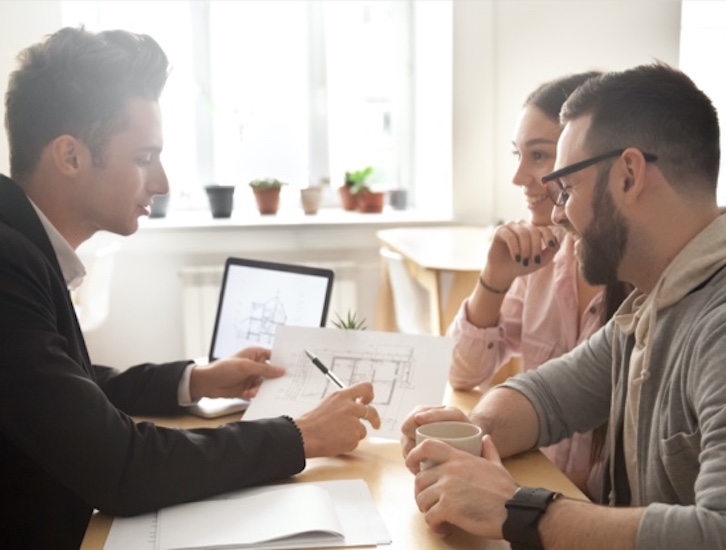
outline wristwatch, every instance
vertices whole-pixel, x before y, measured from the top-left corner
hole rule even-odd
[[[538,522],[550,504],[562,494],[542,488],[519,487],[511,499],[506,502],[507,516],[503,526],[503,537],[511,544],[512,550],[543,550],[543,545],[538,530]]]

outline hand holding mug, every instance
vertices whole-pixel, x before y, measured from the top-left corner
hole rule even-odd
[[[445,443],[453,447],[467,452],[475,456],[481,456],[482,448],[482,429],[478,426],[469,422],[453,421],[446,421],[427,424],[421,426],[416,429],[416,446],[428,439],[434,439]],[[421,469],[425,469],[434,465],[434,462],[430,460],[424,460],[421,465]]]

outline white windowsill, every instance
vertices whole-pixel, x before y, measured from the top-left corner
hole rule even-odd
[[[382,213],[376,214],[347,211],[339,208],[324,208],[314,215],[305,215],[301,210],[280,212],[276,215],[263,215],[250,211],[234,212],[230,218],[214,219],[208,210],[186,211],[171,211],[165,218],[141,218],[139,227],[143,232],[161,230],[210,229],[247,229],[265,227],[271,227],[292,229],[303,228],[320,228],[332,226],[386,226],[409,225],[429,225],[448,224],[453,222],[451,216],[434,215],[414,210],[397,211],[386,207]]]
[[[238,209],[227,219],[213,219],[209,210],[173,210],[164,218],[150,219],[143,217],[139,220],[139,230],[135,236],[122,240],[124,251],[171,255],[216,254],[220,255],[241,254],[252,254],[261,257],[283,253],[285,258],[321,253],[331,254],[350,253],[376,254],[379,246],[376,236],[378,230],[399,227],[422,226],[443,226],[455,224],[451,217],[433,215],[412,210],[398,211],[387,207],[381,214],[373,214],[345,211],[338,207],[322,208],[316,215],[305,215],[301,209],[283,209],[276,215],[261,216],[256,210]]]

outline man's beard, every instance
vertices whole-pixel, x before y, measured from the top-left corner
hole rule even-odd
[[[592,202],[593,219],[585,230],[580,240],[580,267],[585,280],[592,285],[601,285],[614,283],[618,282],[618,269],[624,255],[628,239],[628,229],[626,220],[616,208],[607,185],[610,169],[599,171],[595,187],[595,191]]]

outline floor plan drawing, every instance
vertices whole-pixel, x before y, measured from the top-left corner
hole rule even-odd
[[[264,301],[253,301],[246,305],[246,311],[240,311],[235,326],[237,339],[249,342],[256,342],[264,346],[271,347],[277,326],[286,324],[288,316],[285,311],[284,304],[277,293],[275,296]]]
[[[228,357],[247,347],[260,346],[272,349],[276,327],[287,325],[310,327],[320,327],[325,321],[332,288],[333,271],[287,264],[275,264],[229,257],[226,264],[225,273],[219,296],[210,352],[210,358]]]
[[[373,384],[375,397],[371,404],[378,412],[381,419],[381,427],[379,431],[369,430],[370,435],[398,439],[402,421],[417,404],[440,404],[443,399],[453,343],[450,338],[369,331],[349,331],[337,329],[293,327],[286,326],[278,328],[270,362],[287,368],[287,375],[278,379],[266,380],[245,414],[246,419],[268,416],[276,410],[278,415],[290,410],[303,412],[311,409],[329,394],[339,389],[313,365],[304,350],[310,351],[347,386],[363,381],[369,381]]]
[[[415,359],[413,355],[414,349],[410,346],[378,346],[374,349],[356,353],[349,350],[318,349],[310,350],[348,386],[361,381],[369,381],[373,383],[375,395],[372,405],[378,410],[384,429],[395,429],[396,419],[402,414],[401,407],[405,393],[415,390]],[[289,372],[290,377],[298,379],[287,386],[283,399],[308,401],[312,404],[325,398],[327,394],[338,389],[312,365],[303,352],[297,359],[295,368]]]

